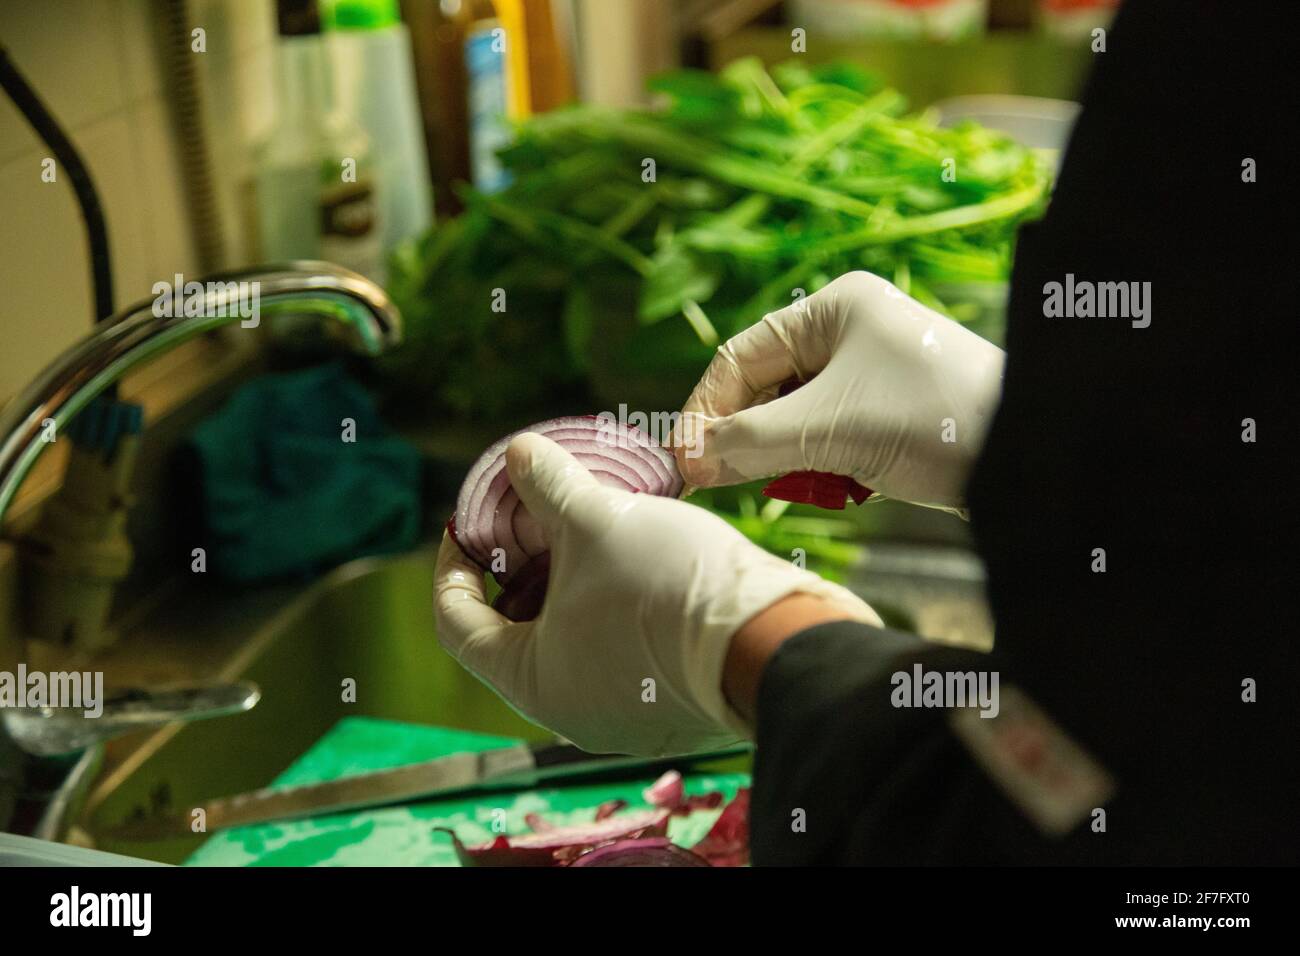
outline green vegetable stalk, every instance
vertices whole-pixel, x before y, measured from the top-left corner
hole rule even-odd
[[[653,411],[677,408],[719,341],[847,271],[865,268],[890,278],[919,300],[962,321],[976,306],[943,290],[997,288],[1009,275],[1016,228],[1045,204],[1050,179],[1042,159],[1005,136],[970,124],[940,129],[928,115],[904,115],[904,98],[856,67],[785,64],[768,73],[756,60],[741,60],[717,74],[681,70],[650,82],[663,105],[640,111],[576,105],[522,123],[501,159],[514,176],[509,189],[491,196],[464,189],[465,211],[394,255],[390,288],[407,321],[407,343],[380,366],[394,387],[426,404],[471,419],[516,416],[558,400],[656,401]]]

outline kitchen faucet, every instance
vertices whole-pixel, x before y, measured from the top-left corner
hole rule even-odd
[[[293,262],[220,274],[200,281],[202,302],[197,315],[158,315],[155,307],[156,299],[144,300],[97,325],[93,332],[59,356],[0,412],[0,528],[19,485],[48,443],[52,422],[54,435],[95,397],[140,363],[204,332],[242,320],[241,304],[247,284],[256,283],[262,312],[316,312],[340,320],[352,329],[354,346],[367,355],[377,355],[401,340],[400,314],[385,292],[375,283],[349,270],[324,262]]]
[[[58,357],[0,411],[0,527],[24,477],[45,448],[82,409],[134,367],[202,333],[236,322],[248,325],[248,290],[254,290],[260,318],[284,313],[317,314],[339,320],[351,334],[351,344],[363,354],[377,355],[401,340],[400,314],[383,289],[360,275],[329,263],[302,261],[229,272],[184,285],[185,308],[165,307],[161,296],[142,301],[97,325],[92,332]],[[74,717],[87,723],[84,735],[59,731],[58,739],[74,740],[78,747],[134,729],[246,709],[256,703],[256,689],[237,684],[221,697],[213,698],[221,688],[205,688],[191,692],[131,690],[130,721],[95,721],[46,708],[31,708],[23,717],[65,722]],[[34,739],[42,731],[24,724],[24,732]],[[212,702],[228,698],[235,703],[221,707]],[[180,301],[179,288],[172,303]],[[8,714],[6,722],[21,715]],[[55,739],[53,729],[44,737]]]

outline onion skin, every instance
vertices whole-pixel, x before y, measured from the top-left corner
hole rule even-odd
[[[678,770],[669,770],[662,775],[649,787],[643,791],[643,798],[649,805],[674,810],[681,806],[685,801],[684,779]]]
[[[859,506],[873,494],[872,490],[862,485],[850,476],[814,471],[798,471],[776,478],[762,489],[762,494],[767,497],[799,504],[809,504],[830,510],[844,510],[850,497]],[[778,388],[778,396],[784,397],[806,383],[791,378]]]
[[[790,473],[774,480],[762,489],[763,496],[800,504],[809,504],[831,510],[844,510],[849,497],[860,506],[873,492],[849,476],[824,472],[802,471]]]
[[[598,822],[606,819],[610,817],[614,814],[627,807],[627,801],[622,799],[612,799],[599,805],[596,810],[594,820]]]
[[[643,791],[643,798],[647,804],[668,810],[675,816],[686,816],[698,809],[712,809],[721,805],[723,799],[722,792],[714,791],[699,795],[688,795],[685,790],[684,780],[679,771],[669,770]]]
[[[567,450],[603,484],[635,492],[674,497],[682,492],[683,482],[674,457],[639,430],[607,418],[588,416],[558,418],[538,423],[494,442],[471,466],[458,496],[456,512],[448,523],[448,531],[464,553],[484,570],[492,572],[503,591],[493,605],[511,621],[533,620],[541,611],[549,576],[549,554],[541,527],[527,510],[511,486],[504,455],[511,440],[522,432],[534,432],[555,441]]]
[[[545,867],[566,865],[587,850],[616,841],[641,839],[647,837],[666,837],[669,813],[662,810],[646,810],[608,817],[601,821],[564,827],[548,827],[544,825],[534,833],[515,836],[498,836],[491,843],[472,846],[464,845],[452,830],[438,827],[436,831],[450,834],[458,858],[463,866]]]
[[[668,806],[617,814],[624,801],[614,800],[601,804],[592,823],[559,827],[551,825],[537,814],[529,814],[525,821],[534,832],[516,836],[499,836],[487,844],[465,846],[451,829],[437,827],[436,831],[449,834],[462,867],[544,867],[569,866],[668,867],[688,866],[741,867],[749,864],[749,790],[741,787],[705,836],[688,851],[672,844],[667,835],[669,817],[720,804],[723,796],[718,791],[698,797],[684,797],[676,793],[678,782],[667,775],[656,782],[658,794]]]
[[[520,569],[494,601],[492,607],[512,621],[534,620],[540,613],[546,593],[549,578],[550,556],[549,551],[532,559]]]
[[[555,829],[555,827],[544,819],[539,813],[534,812],[525,815],[525,823],[534,833],[539,833]]]
[[[589,850],[581,854],[568,865],[572,867],[649,867],[653,868],[700,867],[711,867],[708,861],[690,851],[677,846],[665,837],[656,837],[615,841]]]
[[[750,792],[748,788],[742,788],[737,791],[735,798],[728,804],[705,837],[692,847],[692,851],[706,860],[714,867],[740,867],[749,865],[749,818]]]

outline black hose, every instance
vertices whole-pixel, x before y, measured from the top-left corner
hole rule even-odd
[[[85,226],[90,254],[96,322],[109,317],[114,312],[111,264],[108,238],[102,208],[92,180],[76,149],[13,63],[4,47],[0,45],[0,84],[29,123],[51,151],[72,184]]]

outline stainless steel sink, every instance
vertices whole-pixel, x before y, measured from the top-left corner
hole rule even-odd
[[[912,631],[936,642],[986,651],[993,647],[993,623],[985,594],[985,575],[982,562],[971,552],[961,547],[887,542],[866,545],[864,559],[849,575],[845,584],[879,611],[888,625]]]
[[[99,838],[101,828],[154,809],[190,807],[207,798],[264,786],[342,717],[356,715],[453,726],[544,741],[549,735],[521,718],[441,650],[434,636],[432,600],[433,548],[394,557],[365,559],[346,564],[286,601],[282,589],[199,602],[179,594],[130,637],[128,645],[150,640],[148,631],[190,627],[184,638],[197,645],[217,643],[235,648],[210,676],[241,677],[257,682],[264,693],[260,704],[250,712],[221,720],[173,726],[150,736],[104,776],[88,798],[81,826],[98,849],[178,863],[202,842],[202,836],[146,845]],[[344,702],[344,683],[355,680],[356,703]]]
[[[138,648],[163,646],[193,664],[196,672],[173,676],[253,680],[263,689],[262,703],[247,713],[214,721],[176,725],[125,743],[89,796],[73,837],[103,850],[167,862],[180,862],[202,842],[204,835],[148,844],[103,838],[103,829],[137,815],[163,808],[184,809],[207,798],[262,787],[300,755],[340,717],[358,715],[451,726],[538,740],[548,739],[546,732],[522,719],[439,648],[434,633],[432,603],[433,548],[398,556],[360,560],[342,566],[305,589],[275,588],[244,592],[174,593],[122,640],[122,660],[139,658]],[[927,637],[984,647],[992,640],[978,562],[959,549],[924,546],[873,545],[848,582],[894,621],[910,622]],[[344,681],[355,680],[356,702],[344,702]],[[118,671],[132,669],[119,660]]]

